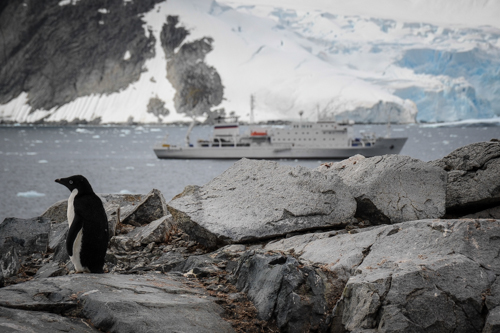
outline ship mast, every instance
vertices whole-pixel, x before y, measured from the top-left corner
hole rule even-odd
[[[254,122],[254,109],[255,99],[253,94],[251,94],[250,99],[250,124],[253,124]]]

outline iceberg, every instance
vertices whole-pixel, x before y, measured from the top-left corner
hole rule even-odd
[[[40,193],[36,191],[29,191],[25,192],[18,192],[17,195],[19,197],[31,198],[44,197],[45,195],[44,193]]]

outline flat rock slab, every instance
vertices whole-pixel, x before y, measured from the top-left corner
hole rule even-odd
[[[498,253],[500,246],[500,220],[426,220],[406,222],[390,226],[377,226],[354,234],[326,235],[312,240],[305,236],[298,236],[267,244],[266,250],[296,251],[300,259],[319,264],[335,273],[339,278],[347,281],[343,296],[337,305],[333,325],[351,331],[367,329],[376,329],[386,332],[435,330],[442,332],[481,332],[485,324],[485,314],[495,309],[500,303],[500,290],[496,277],[500,272],[500,260]]]
[[[64,317],[56,314],[44,312],[32,311],[28,311],[17,309],[11,309],[3,307],[0,307],[0,332],[6,333],[10,332],[37,333],[70,332],[75,333],[94,333],[102,332],[85,323],[83,319],[79,318]]]
[[[442,217],[445,213],[446,191],[446,172],[440,168],[411,157],[398,155],[388,155],[366,158],[359,154],[344,161],[323,165],[317,169],[326,174],[338,175],[349,188],[356,199],[358,206],[356,216],[369,220],[373,224],[389,224],[415,220]]]
[[[12,316],[12,312],[17,310],[62,315],[56,320],[70,326],[71,321],[63,321],[65,316],[86,318],[97,330],[109,332],[161,332],[165,331],[178,332],[233,332],[232,327],[220,317],[223,309],[218,305],[200,289],[188,287],[176,278],[162,274],[130,275],[98,274],[75,274],[73,275],[34,280],[0,289],[0,309],[7,308],[11,311],[0,311],[0,316]],[[24,321],[18,315],[15,319],[18,325],[29,325],[29,317]],[[80,333],[81,324],[70,327]]]
[[[220,175],[202,187],[192,186],[186,188],[183,193],[176,197],[167,206],[177,225],[197,241],[207,247],[215,247],[226,244],[274,237],[297,231],[344,226],[354,217],[356,202],[340,178],[335,175],[327,175],[301,167],[293,167],[281,165],[276,162],[242,159]]]
[[[472,213],[495,206],[500,205],[500,142],[480,142],[465,146],[455,150],[445,157],[429,163],[439,167],[448,172],[448,181],[446,193],[446,206],[448,212],[461,216]]]

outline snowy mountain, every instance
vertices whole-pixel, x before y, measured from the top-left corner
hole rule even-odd
[[[53,0],[42,9],[46,16],[37,23],[37,30],[18,27],[12,22],[0,23],[2,30],[19,28],[20,33],[11,32],[3,46],[11,52],[0,56],[0,122],[32,122],[91,121],[103,123],[178,121],[209,113],[234,112],[245,120],[250,119],[250,95],[254,98],[255,121],[297,118],[300,110],[312,121],[320,114],[332,114],[341,119],[348,118],[360,122],[434,122],[492,118],[500,114],[500,2],[484,0],[379,0],[375,9],[371,0],[338,1],[283,1],[229,0],[225,1],[195,0],[142,1],[128,0],[110,0],[105,9],[98,0]],[[5,22],[6,15],[24,15],[15,22],[30,22],[30,7],[36,6],[36,0],[26,1],[16,7],[13,0],[0,10],[0,22]],[[43,36],[39,33],[49,21],[60,24],[59,37],[50,28]],[[44,43],[33,51],[29,51],[38,40],[53,45],[48,51]],[[88,43],[89,36],[96,36],[97,44]],[[74,26],[82,14],[86,21]],[[15,80],[21,71],[23,79]],[[33,69],[33,63],[43,64]]]

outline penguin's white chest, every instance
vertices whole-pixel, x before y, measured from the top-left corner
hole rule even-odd
[[[80,256],[81,252],[82,240],[82,231],[84,230],[80,230],[77,236],[73,245],[73,256],[70,256],[71,261],[75,267],[75,271],[78,272],[90,272],[87,268],[82,266]]]
[[[67,217],[67,219],[68,221],[70,227],[75,217],[74,203],[74,200],[77,194],[78,194],[78,190],[76,189],[74,189],[71,193],[71,194],[68,200]]]
[[[88,272],[88,269],[82,266],[80,258],[81,249],[82,245],[82,238],[83,230],[80,230],[78,233],[76,238],[73,244],[73,256],[69,256],[72,262],[75,267],[76,272]],[[67,218],[70,228],[75,216],[74,203],[74,199],[78,193],[78,189],[74,189],[71,194],[68,200]]]

